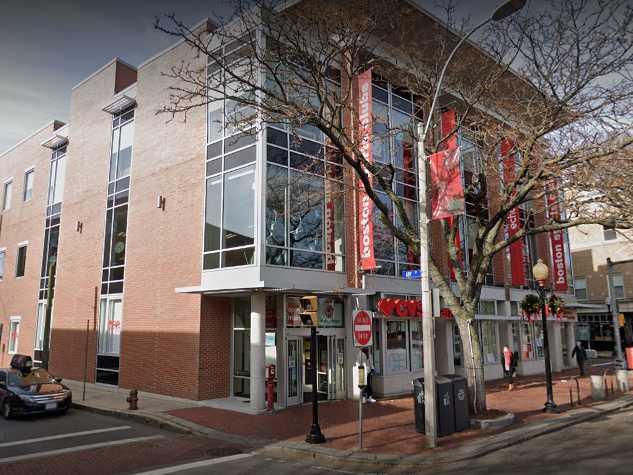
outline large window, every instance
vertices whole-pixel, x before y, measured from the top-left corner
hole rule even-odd
[[[34,349],[39,350],[43,350],[44,336],[45,329],[46,307],[47,305],[45,301],[39,301],[37,308],[35,340]]]
[[[268,127],[267,133],[266,228],[266,264],[335,271],[343,271],[345,246],[343,202],[344,197],[342,180],[343,176],[342,158],[330,148],[326,147],[323,135],[317,130],[307,126],[297,131],[297,137],[280,128]]]
[[[28,245],[24,244],[18,246],[17,252],[16,267],[16,277],[24,277],[25,273],[27,254]]]
[[[5,268],[6,254],[6,250],[4,249],[0,249],[0,280],[4,279]]]
[[[61,204],[63,196],[65,181],[66,159],[66,154],[67,146],[63,146],[53,150],[49,178],[49,186],[47,203],[49,207],[47,214],[51,215],[56,214],[61,210]]]
[[[480,320],[479,325],[480,337],[484,363],[487,364],[493,364],[499,362],[499,349],[497,343],[497,322],[489,320]]]
[[[24,180],[23,199],[24,202],[31,201],[33,193],[34,175],[34,170],[30,169],[25,172]]]
[[[9,326],[9,331],[8,348],[7,350],[9,354],[13,354],[18,352],[18,345],[20,326],[21,317],[10,317]]]
[[[412,133],[415,125],[413,99],[410,93],[395,88],[377,80],[372,86],[372,111],[374,116],[372,135],[372,157],[375,163],[384,164],[386,173],[390,165],[394,167],[394,178],[391,191],[395,192],[402,200],[407,217],[412,226],[417,230],[417,178],[415,154],[415,143]],[[374,235],[374,252],[378,267],[375,272],[382,275],[399,275],[404,271],[418,269],[419,263],[413,251],[394,237],[392,233],[382,220],[382,214],[378,208],[374,207],[373,223]],[[385,204],[389,211],[390,218],[396,226],[402,226],[397,212],[394,211],[392,204],[375,179],[374,184],[379,199]]]
[[[576,277],[574,280],[574,289],[577,300],[587,300],[588,298],[587,286],[587,282],[586,278],[582,277]]]
[[[250,392],[250,300],[247,298],[234,299],[233,306],[234,321],[233,322],[233,395],[236,396],[250,398]]]
[[[624,278],[623,274],[613,274],[612,280],[613,286],[614,295],[616,299],[621,299],[625,297]]]
[[[113,116],[112,142],[109,177],[107,191],[107,201],[101,295],[123,293],[125,264],[127,249],[127,225],[128,205],[130,189],[130,174],[133,143],[134,117],[135,111],[132,109]]]
[[[119,377],[119,365],[120,343],[122,324],[122,302],[121,298],[106,297],[101,299],[99,317],[98,339],[97,346],[97,358],[96,381],[103,384],[118,385]]]
[[[11,208],[12,190],[12,181],[7,181],[4,183],[3,190],[3,195],[2,210],[8,210]]]
[[[206,197],[203,269],[213,269],[224,267],[233,267],[253,264],[255,257],[255,203],[256,147],[257,131],[253,127],[256,114],[252,108],[242,106],[229,97],[242,96],[243,92],[232,87],[231,80],[222,81],[223,68],[213,62],[208,65],[207,74],[211,92],[208,106],[207,127]],[[243,42],[237,41],[224,47],[223,53],[227,58],[227,62],[239,61],[244,52],[241,48]],[[218,83],[226,86],[220,95]]]

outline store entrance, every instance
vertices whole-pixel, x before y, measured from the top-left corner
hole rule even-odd
[[[345,342],[344,338],[333,335],[317,335],[317,359],[315,363],[317,371],[317,392],[319,400],[336,399],[341,399],[345,397],[344,374],[344,358]],[[312,402],[313,378],[311,355],[311,338],[307,335],[301,336],[289,336],[287,340],[288,372],[288,385],[287,402],[288,406]]]

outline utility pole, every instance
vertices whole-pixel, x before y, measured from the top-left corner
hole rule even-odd
[[[49,262],[48,273],[47,299],[45,315],[44,330],[42,350],[43,357],[42,358],[42,367],[47,370],[49,369],[50,337],[50,330],[52,310],[54,299],[55,276],[56,268],[56,258],[52,257]]]

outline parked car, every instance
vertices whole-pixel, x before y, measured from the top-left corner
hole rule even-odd
[[[61,379],[52,377],[47,371],[41,368],[33,368],[31,358],[24,355],[14,355],[10,368],[0,369],[0,410],[3,416],[8,419],[15,416],[35,413],[58,412],[66,412],[72,404],[72,393],[65,385],[61,384]]]

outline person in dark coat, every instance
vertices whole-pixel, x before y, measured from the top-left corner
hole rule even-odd
[[[581,343],[577,340],[576,345],[572,351],[571,356],[576,358],[577,363],[580,370],[580,376],[584,376],[584,365],[587,358],[586,352]]]
[[[504,375],[508,380],[508,391],[512,391],[514,387],[513,382],[513,378],[516,372],[516,368],[518,361],[516,352],[513,353],[508,346],[504,346],[502,354],[502,364]]]

